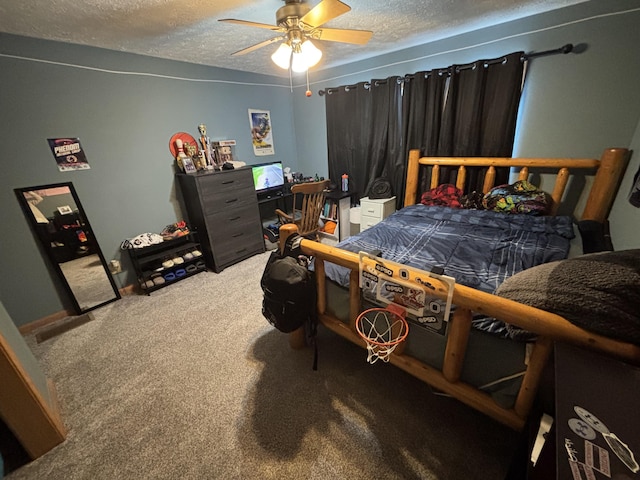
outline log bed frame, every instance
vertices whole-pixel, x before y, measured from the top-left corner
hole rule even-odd
[[[403,353],[399,348],[390,355],[390,362],[401,369],[515,430],[521,430],[532,408],[545,365],[552,351],[554,341],[566,342],[610,355],[640,365],[640,347],[592,333],[574,325],[561,316],[461,285],[456,283],[452,300],[456,308],[449,321],[446,348],[441,371]],[[437,185],[440,166],[458,167],[457,188],[464,187],[467,166],[488,167],[484,183],[484,193],[494,186],[495,168],[502,167],[520,168],[519,179],[527,179],[534,169],[555,172],[555,185],[551,194],[553,201],[551,214],[556,214],[572,170],[595,175],[581,219],[604,222],[608,215],[629,159],[629,150],[620,148],[606,149],[600,159],[542,158],[466,158],[421,157],[418,150],[411,150],[408,160],[405,205],[414,204],[417,196],[419,165],[432,165],[432,186]],[[527,369],[513,407],[506,409],[497,404],[490,395],[460,380],[466,347],[471,327],[472,312],[481,313],[504,321],[538,334],[534,344]],[[317,306],[319,322],[327,328],[362,347],[367,347],[355,330],[355,320],[362,308],[359,284],[359,261],[358,254],[309,240],[303,240],[301,246],[304,253],[315,257],[315,267],[317,283]],[[343,322],[327,312],[327,290],[324,264],[325,260],[351,269],[349,295],[349,324]],[[292,348],[301,348],[305,345],[304,330],[300,329],[290,334],[289,342]],[[283,225],[280,230],[281,246],[287,237],[296,231],[295,225]],[[411,269],[410,275],[415,275],[416,269]]]

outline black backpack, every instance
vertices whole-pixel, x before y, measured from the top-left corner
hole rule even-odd
[[[301,236],[294,234],[286,240],[283,255],[277,249],[271,253],[264,270],[261,280],[261,286],[263,294],[262,314],[275,328],[284,333],[290,333],[304,326],[307,333],[315,347],[315,336],[317,323],[316,302],[316,286],[314,272],[308,270],[309,258],[302,253],[300,248]]]

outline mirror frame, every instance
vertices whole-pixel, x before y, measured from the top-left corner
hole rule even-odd
[[[110,272],[105,258],[94,234],[88,218],[83,208],[72,182],[63,182],[54,184],[40,185],[14,189],[15,194],[29,224],[32,233],[41,247],[47,253],[45,255],[57,274],[71,301],[77,315],[83,314],[91,311],[120,299],[121,297],[119,290]],[[114,294],[113,297],[106,300],[98,304],[85,308],[81,307],[71,287],[64,274],[59,262],[54,254],[50,239],[45,238],[41,229],[37,228],[37,222],[24,194],[27,192],[41,190],[60,188],[68,187],[77,208],[78,214],[83,224],[83,230],[89,231],[89,236],[92,240],[92,246],[99,258],[103,269],[108,279]]]

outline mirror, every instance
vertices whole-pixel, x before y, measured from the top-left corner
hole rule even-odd
[[[115,283],[108,270],[107,265],[72,183],[63,183],[14,189],[19,201],[31,226],[43,249],[47,254],[70,296],[77,314],[84,313],[121,298]]]

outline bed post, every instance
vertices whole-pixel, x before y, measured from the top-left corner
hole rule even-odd
[[[629,150],[624,148],[611,148],[604,151],[600,160],[600,165],[597,172],[584,209],[581,220],[594,220],[598,222],[604,222],[607,218],[614,201],[618,188],[623,176],[629,160]]]
[[[407,168],[405,192],[404,206],[414,205],[416,202],[419,180],[419,166],[420,150],[414,149],[409,152]]]
[[[529,360],[529,364],[521,384],[513,409],[518,416],[524,419],[528,416],[532,409],[544,369],[551,354],[553,347],[553,343],[548,337],[539,336],[535,343]]]
[[[444,377],[450,382],[454,383],[459,381],[463,366],[470,332],[472,325],[472,312],[464,308],[457,308],[452,315],[449,327],[442,370]]]

